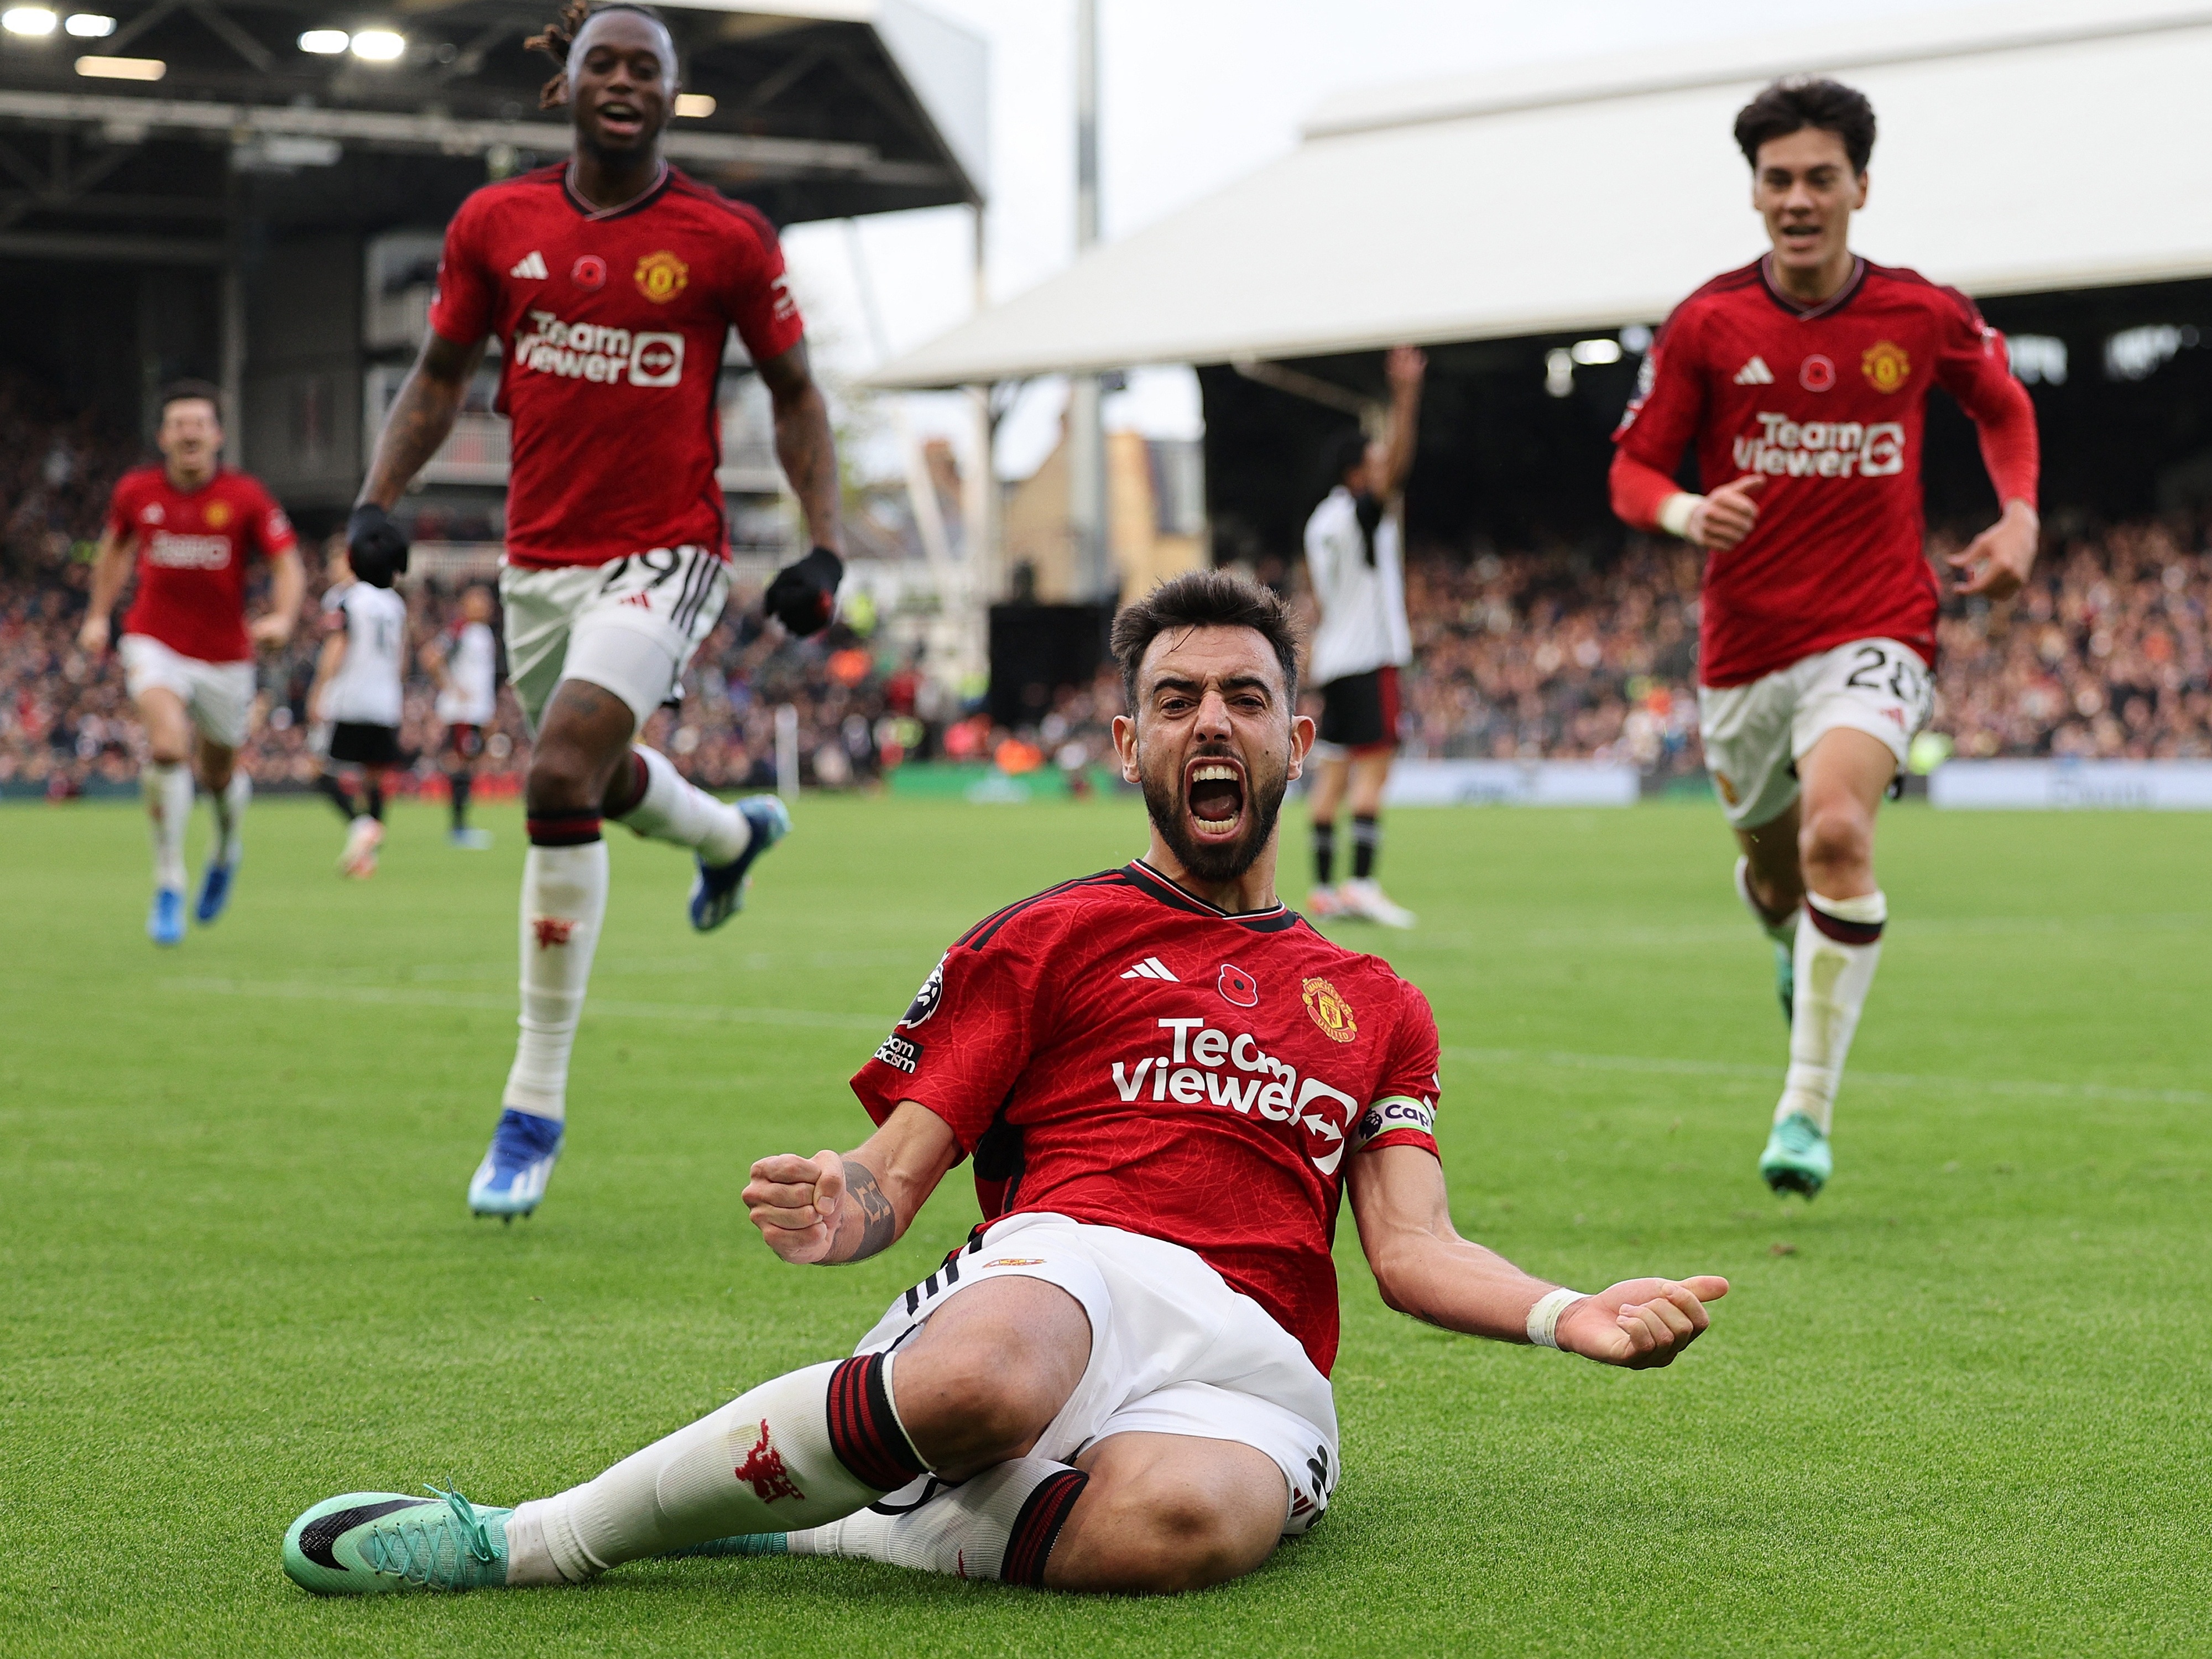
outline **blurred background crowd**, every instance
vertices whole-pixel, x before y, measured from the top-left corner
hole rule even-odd
[[[1410,562],[1407,587],[1417,662],[1405,679],[1401,751],[1431,757],[1631,760],[1651,779],[1695,776],[1702,769],[1695,714],[1698,553],[1680,544],[1632,538],[1621,550],[1422,550]],[[1966,757],[2212,757],[2212,665],[2206,660],[2206,609],[2212,601],[2212,519],[2053,528],[2029,589],[2005,605],[1946,605],[1935,726]],[[1060,692],[1032,729],[995,728],[980,704],[943,696],[873,626],[866,607],[816,641],[791,641],[758,621],[758,593],[739,587],[691,669],[682,708],[656,714],[647,736],[708,787],[772,787],[780,707],[795,711],[791,741],[805,781],[817,787],[867,787],[915,759],[994,763],[1012,773],[1050,764],[1073,776],[1105,760],[1121,694],[1112,674]],[[0,789],[61,796],[131,783],[142,747],[114,659],[88,659],[75,645],[101,515],[115,477],[137,458],[137,444],[52,405],[28,380],[0,374]],[[308,546],[310,614],[289,653],[261,659],[262,701],[246,761],[260,787],[306,786],[317,770],[305,700],[319,635],[320,550]],[[528,744],[512,698],[505,694],[479,774],[488,795],[520,783]],[[425,582],[410,592],[417,647],[453,623],[459,594]],[[418,671],[409,690],[403,747],[435,755],[431,683]],[[436,768],[426,758],[416,775],[434,790]],[[1283,579],[1297,596],[1303,572],[1292,566]],[[1939,533],[1931,556],[1958,543]]]

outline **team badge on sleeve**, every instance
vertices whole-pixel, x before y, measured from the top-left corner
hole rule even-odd
[[[898,1024],[902,1028],[911,1029],[923,1024],[936,1012],[943,995],[945,957],[941,957],[918,990]]]

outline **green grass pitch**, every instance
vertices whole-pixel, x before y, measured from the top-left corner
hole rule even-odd
[[[1765,945],[1736,907],[1723,829],[1711,808],[1395,813],[1383,872],[1421,929],[1375,939],[1432,998],[1445,1037],[1443,1139],[1461,1227],[1541,1273],[1590,1288],[1640,1271],[1725,1273],[1735,1284],[1709,1336],[1671,1370],[1638,1375],[1439,1334],[1382,1310],[1344,1227],[1345,1343],[1336,1376],[1347,1473],[1327,1524],[1247,1580],[1173,1603],[1064,1598],[817,1559],[633,1565],[585,1591],[317,1602],[281,1577],[278,1540],[300,1508],[335,1491],[447,1482],[495,1504],[557,1490],[771,1374],[839,1352],[972,1221],[973,1195],[957,1174],[896,1251],[849,1270],[782,1267],[755,1241],[735,1199],[754,1156],[854,1144],[864,1123],[843,1083],[952,936],[995,905],[1140,849],[1134,803],[998,807],[807,799],[740,919],[705,939],[683,923],[688,860],[617,835],[613,902],[574,1066],[569,1146],[545,1208],[527,1224],[471,1223],[462,1205],[511,1052],[518,818],[493,812],[493,853],[449,851],[428,809],[401,810],[373,882],[334,878],[340,826],[318,803],[258,805],[232,915],[168,953],[146,944],[143,820],[124,805],[0,810],[0,1652],[174,1655],[1779,1654],[2139,1653],[2203,1648],[2206,1636],[2212,993],[2204,821],[2178,817],[1941,815],[1908,805],[1885,819],[1881,861],[1896,921],[1838,1113],[1838,1178],[1816,1204],[1776,1201],[1753,1175],[1784,1048]]]

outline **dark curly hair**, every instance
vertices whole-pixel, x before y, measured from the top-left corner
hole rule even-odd
[[[550,110],[566,104],[568,95],[567,64],[572,46],[591,18],[607,11],[635,12],[655,22],[674,40],[665,19],[654,7],[632,0],[607,0],[596,5],[590,0],[568,0],[556,18],[541,31],[525,39],[524,50],[544,54],[556,64],[556,72],[540,88],[539,108]]]
[[[1272,590],[1227,571],[1209,569],[1189,572],[1161,583],[1142,599],[1121,609],[1113,620],[1109,645],[1120,669],[1127,708],[1136,713],[1138,672],[1149,646],[1158,635],[1170,629],[1209,627],[1246,627],[1260,634],[1274,653],[1283,672],[1287,704],[1295,710],[1297,691],[1298,626],[1290,610]]]
[[[1812,76],[1794,76],[1778,80],[1763,89],[1737,116],[1733,134],[1748,164],[1756,169],[1759,148],[1765,143],[1810,128],[1832,132],[1841,140],[1855,174],[1865,173],[1876,137],[1876,118],[1869,100],[1860,91],[1833,80]]]

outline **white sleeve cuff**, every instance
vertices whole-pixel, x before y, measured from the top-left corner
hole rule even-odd
[[[1678,491],[1668,497],[1661,506],[1658,515],[1658,526],[1668,533],[1680,538],[1687,538],[1691,516],[1695,507],[1705,500],[1703,496],[1687,492]]]
[[[1562,1287],[1550,1291],[1534,1304],[1528,1316],[1526,1330],[1531,1345],[1556,1349],[1559,1346],[1556,1337],[1556,1328],[1561,1316],[1567,1307],[1584,1298],[1584,1293]]]

